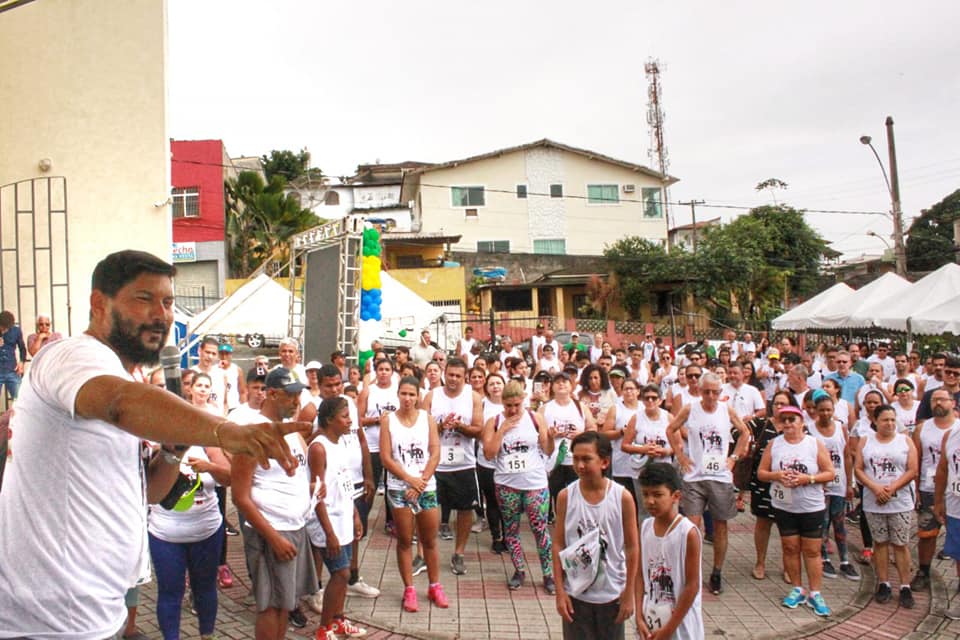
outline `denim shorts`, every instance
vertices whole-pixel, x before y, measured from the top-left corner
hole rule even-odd
[[[410,508],[414,505],[406,499],[406,491],[389,489],[387,492],[387,497],[391,507],[396,509],[405,508]],[[419,495],[418,505],[421,511],[438,507],[437,491],[426,491]]]
[[[329,558],[325,549],[321,549],[321,554],[324,565],[331,574],[345,569],[349,569],[352,557],[352,544],[341,545],[338,555]]]

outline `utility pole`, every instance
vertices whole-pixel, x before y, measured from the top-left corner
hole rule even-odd
[[[956,218],[953,223],[954,243],[955,261],[960,264],[960,218]]]
[[[680,205],[689,205],[691,209],[692,223],[692,248],[693,254],[696,254],[697,248],[697,226],[695,210],[695,206],[698,204],[705,204],[705,200],[693,200],[686,202],[679,202]]]
[[[896,270],[899,276],[906,276],[906,255],[904,242],[903,225],[899,187],[898,172],[894,134],[894,122],[892,116],[888,116],[885,121],[887,136],[890,173],[890,185],[892,205],[894,250],[896,263]]]

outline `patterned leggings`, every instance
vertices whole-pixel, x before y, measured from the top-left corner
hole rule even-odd
[[[526,512],[532,530],[537,544],[537,550],[542,571],[544,577],[552,577],[552,542],[548,526],[549,504],[549,490],[545,487],[538,490],[523,491],[496,484],[496,492],[502,515],[504,530],[504,541],[510,553],[515,569],[520,572],[525,572],[526,566],[520,542],[519,532],[521,515]]]
[[[828,538],[829,528],[832,523],[839,558],[841,563],[847,562],[847,552],[845,522],[846,500],[843,496],[826,495],[827,506],[824,512],[823,533],[823,541],[821,551],[822,558],[827,560],[828,556],[826,542]]]

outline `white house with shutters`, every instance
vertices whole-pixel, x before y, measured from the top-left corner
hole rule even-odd
[[[625,236],[635,235],[666,244],[668,230],[664,207],[665,189],[678,180],[644,166],[545,139],[462,159],[404,171],[400,201],[411,203],[414,230],[462,236],[452,250],[498,253],[601,255],[605,246]]]

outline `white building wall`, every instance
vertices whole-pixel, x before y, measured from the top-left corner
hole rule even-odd
[[[112,251],[137,248],[171,260],[172,227],[169,207],[164,204],[169,194],[169,138],[166,127],[166,4],[164,0],[40,0],[0,13],[0,87],[3,91],[0,115],[0,185],[43,176],[66,177],[71,291],[69,303],[74,334],[87,327],[91,273],[96,263]],[[46,157],[52,163],[48,172],[38,169],[38,162]],[[17,318],[25,328],[33,327],[33,317]],[[65,332],[66,317],[60,317],[55,328]],[[12,241],[8,235],[0,240],[5,248]]]

